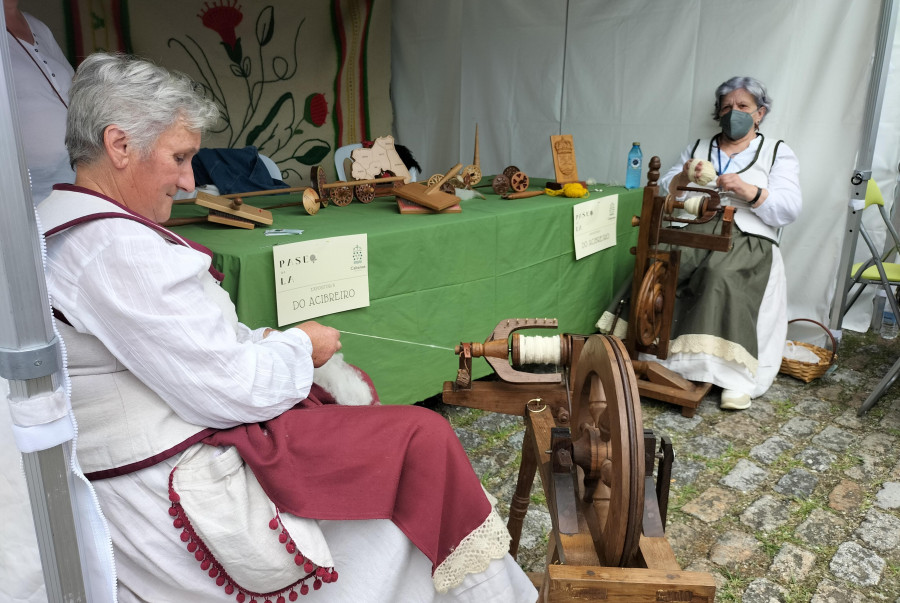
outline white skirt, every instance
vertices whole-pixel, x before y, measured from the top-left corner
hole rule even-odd
[[[526,574],[509,555],[492,562],[484,572],[467,575],[462,584],[444,594],[436,592],[431,577],[431,562],[389,519],[350,521],[319,521],[339,573],[339,580],[297,598],[301,602],[356,603],[363,600],[372,603],[438,603],[461,602],[535,603],[538,594]],[[169,501],[165,496],[170,463],[164,462],[138,473],[94,482],[115,543],[115,554],[119,602],[234,602],[235,595],[226,595],[199,565],[180,539],[180,531],[173,527],[168,514]]]
[[[744,365],[709,354],[685,353],[670,354],[666,360],[660,360],[651,355],[642,354],[640,359],[656,361],[685,378],[692,381],[711,383],[726,389],[730,389],[749,394],[754,398],[763,395],[773,383],[781,365],[787,334],[787,289],[783,260],[778,246],[772,245],[772,266],[757,320],[758,366],[755,375]]]

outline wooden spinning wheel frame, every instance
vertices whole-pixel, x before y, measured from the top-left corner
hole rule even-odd
[[[444,382],[443,402],[524,417],[525,426],[518,480],[509,507],[510,554],[516,558],[522,527],[530,503],[535,474],[539,473],[553,523],[548,543],[546,572],[530,576],[541,592],[542,603],[571,603],[590,600],[613,600],[625,603],[645,603],[649,601],[686,601],[713,603],[716,587],[711,574],[681,571],[664,533],[673,452],[669,440],[662,438],[657,452],[654,432],[643,429],[637,381],[627,350],[619,338],[601,335],[559,335],[561,373],[532,373],[519,370],[532,355],[521,347],[525,344],[516,331],[526,329],[558,328],[556,319],[510,319],[500,322],[485,342],[460,343],[455,350],[460,359],[456,382]],[[472,359],[481,356],[493,367],[497,380],[472,380]]]

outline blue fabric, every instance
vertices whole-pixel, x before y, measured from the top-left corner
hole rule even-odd
[[[285,182],[272,178],[266,166],[260,159],[257,148],[253,146],[247,146],[242,149],[222,148],[203,148],[193,157],[192,164],[196,186],[214,184],[222,195],[237,193],[284,188],[289,187]]]

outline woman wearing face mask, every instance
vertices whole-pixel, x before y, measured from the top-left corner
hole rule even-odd
[[[777,243],[778,229],[796,220],[802,207],[798,158],[785,142],[764,136],[759,127],[773,105],[764,85],[752,77],[733,77],[716,88],[714,117],[722,130],[710,138],[693,141],[682,153],[679,161],[659,182],[664,190],[698,180],[699,165],[693,175],[688,172],[692,158],[710,161],[718,177],[707,185],[721,191],[723,203],[737,206],[734,217],[733,246],[730,252],[718,252],[682,247],[670,356],[662,363],[687,379],[715,384],[722,388],[721,408],[745,409],[771,386],[780,366],[787,329],[786,281],[782,259]],[[709,232],[718,225],[715,220],[704,225],[689,225],[690,230]]]

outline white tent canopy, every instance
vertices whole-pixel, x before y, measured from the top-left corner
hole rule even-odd
[[[613,184],[624,182],[625,158],[633,140],[641,142],[645,158],[659,154],[665,167],[672,164],[685,144],[715,131],[711,116],[715,86],[733,75],[752,75],[766,83],[775,103],[763,126],[764,134],[787,141],[800,158],[804,208],[800,221],[784,230],[782,247],[788,275],[791,316],[827,321],[834,291],[855,158],[865,129],[864,112],[881,3],[875,0],[757,0],[753,2],[726,0],[510,0],[442,2],[437,0],[393,0],[392,90],[396,139],[411,149],[428,175],[471,160],[478,123],[482,170],[490,175],[513,163],[534,177],[550,177],[553,171],[548,138],[556,134],[574,134],[579,176]],[[29,516],[24,478],[7,469],[0,493],[0,508],[4,509],[3,549],[15,552],[16,563],[0,563],[0,600],[37,602],[47,600]],[[899,156],[900,86],[896,72],[900,54],[896,36],[873,161],[873,177],[888,197],[893,197]],[[0,412],[0,457],[7,468],[19,465],[18,453],[11,440],[8,413]],[[868,323],[867,304],[861,301],[844,326],[863,330]]]
[[[652,154],[660,156],[665,171],[686,145],[717,130],[712,117],[715,88],[734,75],[751,75],[765,83],[774,102],[761,128],[765,135],[785,140],[800,158],[804,209],[799,221],[785,229],[782,242],[789,287],[790,315],[828,322],[850,191],[850,180],[864,127],[864,110],[881,7],[876,0],[759,0],[752,2],[724,0],[555,0],[509,0],[446,2],[435,0],[393,0],[392,89],[397,140],[411,149],[428,174],[441,172],[458,162],[471,163],[475,128],[478,123],[482,171],[493,175],[512,163],[533,177],[553,177],[549,137],[556,134],[573,134],[580,178],[613,184],[624,184],[626,157],[633,141],[641,142],[646,164]],[[888,198],[892,195],[897,174],[900,86],[893,76],[887,85],[872,174]],[[865,331],[871,304],[860,300],[843,326]]]

